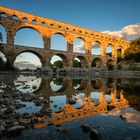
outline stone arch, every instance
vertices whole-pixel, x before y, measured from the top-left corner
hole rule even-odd
[[[14,20],[18,21],[19,19],[17,15],[13,15],[11,18]]]
[[[56,55],[57,56],[58,56],[62,59],[63,65],[64,69],[65,68],[69,67],[69,63],[68,59],[66,55],[59,53],[55,53],[57,54],[53,54],[50,58],[50,61],[48,62],[51,62],[52,57]]]
[[[101,55],[101,45],[102,45],[100,41],[96,40],[92,43],[92,47],[91,52],[93,55]]]
[[[122,60],[123,54],[123,47],[122,46],[118,46],[117,49],[117,63],[118,63]]]
[[[91,64],[91,67],[97,67],[98,68],[103,66],[103,60],[101,58],[97,57],[95,58],[94,58]]]
[[[22,20],[22,22],[28,22],[28,19],[25,17],[23,17]]]
[[[7,32],[6,25],[5,27],[3,23],[0,23],[0,31],[2,35],[2,40],[0,40],[0,42],[5,43],[7,43]]]
[[[113,52],[114,46],[112,43],[108,43],[106,46],[106,55],[112,57],[113,56]]]
[[[7,14],[5,12],[1,12],[3,13],[0,13],[0,17],[2,17],[7,18]]]
[[[88,66],[88,62],[86,58],[87,57],[85,57],[81,55],[74,57],[73,61],[76,57],[77,58],[80,60],[81,66],[82,67],[83,67],[87,68]]]
[[[51,49],[54,50],[58,50],[67,51],[67,42],[66,38],[64,34],[60,32],[54,32],[56,33],[52,34],[51,39]]]
[[[42,67],[45,67],[45,60],[43,56],[37,52],[33,50],[26,50],[19,52],[14,56],[14,57],[12,66],[13,64],[14,66],[14,63],[17,57],[18,56],[23,53],[24,53],[28,52],[33,54],[37,56],[39,59],[42,65]]]
[[[115,63],[113,59],[108,59],[107,61],[107,65],[112,64],[110,65],[115,65]]]
[[[8,58],[6,54],[3,50],[0,49],[0,56],[4,62],[7,62],[7,58]]]
[[[86,44],[86,40],[84,38],[80,37],[76,37],[74,40],[73,47],[73,52],[84,53],[86,53],[86,46],[87,48]],[[76,41],[77,41],[77,42],[76,43]]]
[[[31,26],[20,26],[15,32],[14,40],[14,44],[16,45],[20,45],[32,47],[44,48],[44,44],[43,37],[41,33],[42,32],[37,29]],[[16,34],[20,31],[22,31],[23,30],[25,32],[29,31],[30,32],[31,31],[32,32],[33,30],[34,33],[33,32],[31,37],[33,38],[31,40],[29,36],[28,38],[24,33],[19,34],[23,37],[16,40],[16,36],[17,38]],[[20,43],[24,40],[19,40],[22,39],[25,37],[26,38],[28,42],[26,42]],[[28,33],[26,34],[30,35]],[[33,36],[34,35],[34,38]]]

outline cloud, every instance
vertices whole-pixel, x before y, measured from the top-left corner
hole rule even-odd
[[[137,24],[131,25],[129,25],[124,27],[119,31],[104,31],[101,33],[106,33],[116,37],[124,38],[122,39],[136,38],[140,37],[140,23]]]
[[[79,42],[81,43],[75,45],[74,48],[75,52],[81,52],[85,51],[85,46],[83,41]]]

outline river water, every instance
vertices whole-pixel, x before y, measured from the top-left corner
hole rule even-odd
[[[25,140],[32,139],[45,139],[49,140],[58,139],[73,139],[77,140],[86,139],[93,139],[89,132],[87,133],[84,132],[81,125],[83,125],[91,129],[93,128],[99,132],[101,136],[99,139],[105,140],[109,139],[124,140],[122,139],[135,140],[140,140],[140,80],[136,79],[126,79],[100,78],[93,78],[91,79],[87,77],[85,78],[72,77],[46,76],[22,75],[1,75],[0,78],[0,131],[1,139],[12,139],[16,140],[21,139]]]

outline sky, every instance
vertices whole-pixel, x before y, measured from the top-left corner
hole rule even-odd
[[[82,27],[88,28],[96,31],[108,33],[112,35],[121,37],[125,39],[133,39],[139,37],[140,37],[140,0],[37,0],[0,0],[0,5],[3,6],[17,10],[20,10],[29,13],[56,20],[75,25]],[[27,39],[22,40],[24,32],[24,31],[19,31],[19,37],[15,38],[17,44],[21,42],[26,42]],[[28,40],[27,42],[31,42],[35,43],[30,45],[38,46],[35,45],[39,44],[39,47],[43,47],[38,42],[30,41]],[[56,47],[59,43],[52,43],[55,50]],[[61,44],[58,48],[63,49],[64,46],[60,43]],[[78,45],[78,41],[74,44]],[[79,45],[82,44],[79,40]],[[58,38],[55,40],[59,40],[59,36]],[[22,35],[20,35],[20,32],[21,32]],[[1,27],[0,31],[2,31]],[[83,46],[85,45],[80,45]]]

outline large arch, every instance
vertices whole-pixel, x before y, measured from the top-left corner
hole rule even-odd
[[[73,63],[76,58],[78,62],[79,61],[80,62],[80,66],[77,67],[86,67],[87,68],[88,67],[88,63],[87,59],[83,56],[80,55],[75,57],[74,56]],[[74,67],[74,64],[73,65]]]
[[[54,60],[51,59],[55,56],[56,56],[60,57],[63,63],[63,66],[64,68],[69,67],[69,63],[68,59],[66,55],[59,53],[57,53],[53,55],[50,57],[50,62],[51,64],[56,61],[58,60],[56,60],[57,58]],[[59,60],[60,60],[60,59],[59,58]]]
[[[36,29],[32,27],[28,26],[23,26],[19,28],[18,28],[15,33],[14,40],[14,44],[16,45],[27,46],[31,47],[44,48],[44,43],[40,32]]]
[[[37,56],[40,61],[42,67],[45,67],[45,61],[43,57],[44,56],[41,56],[38,52],[31,50],[24,50],[26,51],[22,51],[15,55],[17,56],[14,56],[13,63],[14,66],[15,64],[15,62],[18,56],[24,53],[30,53],[36,56]],[[29,57],[32,57],[32,56],[29,55]],[[31,58],[31,59],[32,59],[33,58]],[[34,60],[33,59],[33,61],[34,61]]]
[[[64,35],[61,33],[56,33],[52,35],[51,40],[51,49],[54,50],[58,50],[67,51],[67,42]]]
[[[109,43],[106,47],[106,55],[112,57],[113,48],[113,44]]]
[[[2,36],[1,38],[0,36],[0,43],[7,43],[7,33],[5,28],[3,24],[0,23],[0,32]]]
[[[86,53],[86,43],[84,39],[80,37],[76,37],[78,38],[75,38],[73,45],[73,52],[84,53]]]
[[[99,41],[95,41],[94,43],[93,41],[91,52],[91,54],[96,55],[101,55],[101,43]]]
[[[91,67],[98,67],[98,68],[103,66],[103,62],[101,58],[98,57],[94,59],[91,64]]]

